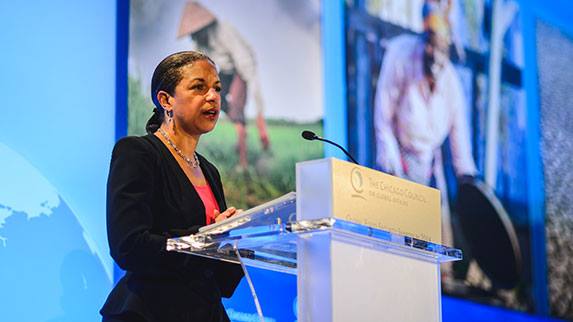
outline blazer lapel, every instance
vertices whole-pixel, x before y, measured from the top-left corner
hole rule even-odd
[[[206,219],[204,215],[199,215],[205,213],[205,209],[201,199],[195,188],[182,169],[175,158],[161,140],[153,135],[149,135],[153,137],[162,154],[166,169],[167,168],[171,170],[167,172],[167,178],[176,182],[179,189],[171,192],[173,199],[176,200],[176,204],[180,211],[182,220],[189,225],[206,225]],[[191,214],[197,214],[197,218],[192,218]]]

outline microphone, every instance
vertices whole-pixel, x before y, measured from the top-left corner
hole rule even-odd
[[[318,137],[314,132],[306,130],[304,130],[301,134],[304,139],[312,141],[313,140],[317,139]]]
[[[316,135],[313,131],[304,130],[301,134],[301,136],[305,139],[310,141],[317,140],[325,142],[331,144],[335,146],[344,152],[349,158],[352,162],[358,165],[360,165],[350,154],[348,151],[338,144],[334,142]]]

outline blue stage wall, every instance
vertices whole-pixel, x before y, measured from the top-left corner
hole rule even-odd
[[[120,40],[116,42],[116,26],[127,26],[127,10],[116,17],[116,6],[127,1],[22,1],[0,2],[0,44],[0,85],[4,98],[0,122],[0,278],[0,321],[100,321],[98,310],[112,285],[113,265],[108,255],[105,230],[105,186],[110,152],[116,137],[125,133],[125,84],[116,83],[116,78],[124,81],[127,61],[116,61],[116,57],[127,57],[127,48],[120,32]],[[494,308],[452,298],[443,297],[443,321],[555,321],[549,319]],[[270,287],[260,291],[272,298],[269,311],[278,322],[296,320],[295,291],[296,283],[294,277],[254,272],[254,277]],[[556,0],[542,6],[540,1],[532,1],[529,11],[530,16],[570,32],[571,5]],[[324,46],[340,53],[344,44],[336,40],[336,35],[342,36],[340,7],[342,1],[325,1],[323,6],[325,35]],[[336,127],[346,128],[344,112],[327,106],[326,134],[337,135]],[[329,104],[329,92],[342,93],[343,66],[334,76],[326,78],[325,102]],[[254,308],[246,290],[239,290],[245,310],[254,313]],[[329,57],[325,51],[326,67],[344,63],[343,58]],[[239,321],[255,321],[254,316],[234,312]],[[536,90],[534,73],[526,82],[527,90]],[[540,271],[534,272],[538,280],[545,280],[544,264],[539,264]],[[334,97],[331,106],[343,106],[344,98]],[[538,296],[547,297],[546,290],[538,290]],[[536,94],[529,94],[528,99],[536,103]],[[288,292],[282,293],[279,286],[286,288]],[[119,118],[116,122],[116,106]],[[278,280],[279,285],[270,286]]]
[[[105,229],[105,185],[111,149],[115,138],[115,50],[116,0],[85,1],[0,1],[0,86],[3,95],[0,127],[0,321],[100,321],[98,311],[113,283],[113,264],[109,257]]]

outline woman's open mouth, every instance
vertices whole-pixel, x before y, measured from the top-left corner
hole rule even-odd
[[[209,109],[211,110],[204,111],[203,114],[204,115],[208,118],[213,119],[217,118],[219,113],[219,109]]]

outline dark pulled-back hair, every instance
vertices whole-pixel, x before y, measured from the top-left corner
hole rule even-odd
[[[182,72],[183,68],[197,61],[206,60],[215,65],[215,63],[206,55],[202,53],[193,51],[182,51],[168,56],[161,61],[155,69],[152,77],[151,86],[151,97],[155,106],[152,117],[148,121],[146,125],[146,131],[149,133],[154,133],[162,124],[164,117],[164,111],[157,98],[158,91],[164,91],[173,96],[176,87],[183,77]]]

